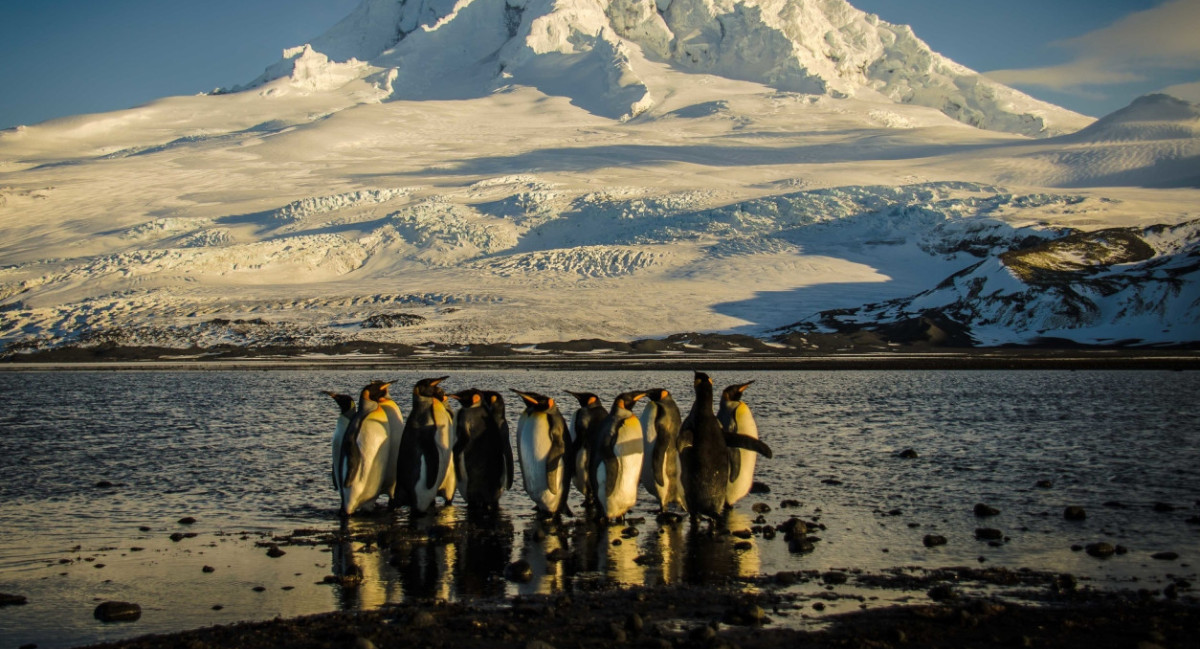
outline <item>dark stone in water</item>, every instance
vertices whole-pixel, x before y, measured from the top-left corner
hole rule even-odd
[[[1158,560],[1172,561],[1177,560],[1179,555],[1177,553],[1170,551],[1165,551],[1152,554],[1152,558]]]
[[[731,536],[732,535],[738,538],[745,539],[751,538],[753,534],[751,530],[747,529],[742,529],[740,530],[736,530],[731,532]]]
[[[505,569],[504,574],[505,578],[511,581],[521,583],[527,583],[531,581],[533,577],[533,572],[532,567],[527,560],[518,560],[508,565]]]
[[[1003,538],[1003,534],[1000,530],[992,528],[977,528],[975,531],[975,538],[981,540],[999,540]]]
[[[787,499],[782,501],[781,500],[779,507],[782,508],[797,508],[801,506],[801,504],[799,501],[791,499]]]
[[[753,504],[752,509],[755,513],[763,514],[771,511],[771,508],[765,503],[759,502]]]
[[[925,547],[934,547],[947,544],[947,540],[944,536],[931,534],[925,536],[923,539],[923,543]]]
[[[1088,544],[1085,548],[1086,552],[1091,556],[1099,558],[1106,558],[1111,556],[1116,553],[1116,548],[1107,542],[1099,542],[1097,543]]]
[[[1153,504],[1153,509],[1155,512],[1166,513],[1175,511],[1176,508],[1172,505],[1168,503],[1161,502],[1157,502]]]
[[[898,457],[904,459],[915,459],[919,457],[919,455],[913,448],[908,448],[903,450],[898,453]]]
[[[412,617],[408,625],[413,628],[420,629],[428,628],[436,625],[436,620],[433,614],[428,611],[417,611]]]
[[[27,603],[27,598],[24,596],[0,593],[0,607],[15,605],[23,605]]]
[[[843,484],[843,482],[839,480],[830,478],[828,479],[823,479],[820,483],[833,486],[838,486]]]
[[[630,526],[625,528],[621,530],[621,536],[625,538],[633,538],[639,535],[639,530],[634,527]]]
[[[196,519],[190,516],[186,516],[178,520],[178,523],[184,525],[190,525],[195,523]]]
[[[788,546],[789,552],[800,554],[810,553],[815,550],[815,546],[812,541],[811,541],[805,537],[801,537],[790,540]]]
[[[215,568],[211,566],[206,565],[202,567],[202,572],[206,573],[210,573],[215,572]]]
[[[753,544],[749,541],[739,541],[733,545],[734,550],[739,551],[747,551],[753,549]]]
[[[940,602],[950,600],[956,598],[957,594],[951,586],[946,584],[940,584],[931,588],[927,593],[927,594],[932,600]]]
[[[97,481],[94,486],[101,489],[107,489],[112,488],[115,486],[112,482],[105,480]]]
[[[278,545],[273,544],[269,546],[269,547],[266,553],[267,557],[276,558],[286,555],[285,551],[278,547]]]
[[[1064,519],[1071,521],[1082,521],[1086,519],[1086,512],[1081,506],[1067,506],[1064,511]]]
[[[133,603],[114,601],[108,601],[100,604],[94,610],[94,618],[104,622],[126,622],[135,621],[139,619],[141,615],[141,609],[139,605]]]
[[[149,526],[139,526],[139,531],[144,532],[148,532],[152,530],[153,529]]]
[[[847,582],[848,576],[845,572],[835,571],[830,571],[822,574],[821,577],[823,582],[827,584],[843,584]]]
[[[753,481],[749,493],[754,494],[767,494],[771,492],[770,488],[767,484],[757,481]]]
[[[805,522],[796,517],[791,517],[775,529],[782,532],[790,536],[802,536],[807,533],[808,527]]]
[[[170,540],[174,542],[178,542],[186,538],[185,534],[179,532],[175,532],[169,536]]]
[[[1073,544],[1069,547],[1072,552],[1078,552],[1083,550],[1084,548],[1082,545],[1078,544]]]
[[[262,586],[256,586],[252,588],[253,591],[258,592],[264,592],[266,591],[266,587]]]
[[[1053,487],[1053,483],[1051,480],[1047,480],[1043,479],[1036,482],[1035,486],[1039,488],[1048,489]]]
[[[979,503],[975,505],[973,510],[976,517],[987,517],[999,515],[1001,510],[982,503]]]

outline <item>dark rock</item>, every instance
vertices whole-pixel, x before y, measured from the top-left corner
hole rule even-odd
[[[625,528],[621,532],[621,536],[625,538],[632,538],[637,537],[640,533],[638,529],[634,527],[630,526]]]
[[[135,621],[139,619],[141,615],[141,610],[140,606],[134,603],[114,601],[108,601],[100,604],[94,610],[94,618],[104,622],[124,622]]]
[[[757,481],[753,481],[749,493],[752,494],[767,494],[771,492],[770,488],[767,484]]]
[[[1128,553],[1128,548],[1119,544],[1115,546],[1115,553],[1118,555],[1124,555]]]
[[[953,587],[947,584],[940,584],[933,587],[927,591],[927,594],[932,600],[940,602],[955,599],[957,594]]]
[[[843,484],[843,482],[839,480],[830,478],[821,480],[821,483],[832,486],[838,486]]]
[[[1084,548],[1082,545],[1078,544],[1073,544],[1069,547],[1072,552],[1078,552],[1083,550]]]
[[[215,611],[219,611],[224,609],[224,606],[220,604],[216,604],[211,607],[211,610]]]
[[[1076,590],[1078,583],[1077,579],[1072,575],[1068,573],[1058,575],[1055,579],[1054,586],[1058,592],[1071,592]]]
[[[843,584],[847,582],[848,576],[845,572],[835,571],[830,571],[822,574],[821,577],[823,582],[827,584]]]
[[[256,586],[252,588],[253,591],[258,592],[264,592],[266,591],[266,587],[262,586]]]
[[[987,541],[1003,539],[1003,534],[1000,530],[992,528],[977,528],[975,531],[975,538],[979,540],[987,540]]]
[[[1039,488],[1048,489],[1053,487],[1053,481],[1044,479],[1036,482],[1035,486]]]
[[[982,503],[979,503],[975,505],[973,510],[976,517],[988,517],[1000,514],[1000,510]]]
[[[206,573],[210,573],[215,572],[215,568],[211,566],[206,565],[202,567],[202,572]]]
[[[1086,552],[1091,556],[1099,558],[1106,558],[1111,556],[1116,553],[1116,548],[1107,542],[1099,542],[1086,545],[1085,548]]]
[[[790,537],[798,536],[802,536],[806,534],[808,530],[806,523],[797,517],[792,517],[777,527],[777,530],[783,532]]]
[[[1064,519],[1072,521],[1081,521],[1086,519],[1086,512],[1081,506],[1069,506],[1065,508],[1063,515]]]
[[[27,603],[27,598],[24,596],[0,593],[0,607],[15,605],[23,605]]]
[[[644,623],[643,618],[636,612],[630,614],[626,619],[625,626],[628,631],[634,634],[639,634],[643,631]]]
[[[815,546],[812,541],[805,537],[799,537],[789,541],[788,546],[789,552],[801,554],[809,553],[815,550]]]
[[[169,536],[170,540],[174,542],[178,542],[186,538],[185,534],[179,532],[175,532]]]
[[[925,547],[934,547],[947,544],[947,540],[944,536],[931,534],[925,536],[923,539],[923,543]]]
[[[1168,561],[1172,561],[1176,560],[1180,556],[1176,553],[1171,551],[1165,551],[1163,552],[1158,552],[1151,555],[1153,559],[1160,560]]]
[[[753,534],[751,530],[747,529],[740,530],[731,531],[731,535],[743,539],[747,539],[751,538]]]
[[[190,525],[195,523],[196,519],[190,516],[186,516],[178,520],[178,523],[184,525]]]
[[[752,505],[752,510],[756,513],[763,514],[771,511],[771,508],[765,503],[759,502]]]
[[[148,532],[152,530],[153,529],[149,526],[139,526],[139,531],[144,532]]]
[[[740,541],[733,544],[733,549],[740,552],[747,551],[753,549],[753,544],[749,541]]]
[[[787,499],[782,501],[781,500],[779,507],[782,508],[797,508],[801,506],[801,504],[799,501],[792,499]]]
[[[915,459],[919,457],[919,455],[913,448],[908,448],[901,451],[897,454],[899,458],[906,459]]]
[[[115,486],[112,482],[106,480],[102,480],[95,483],[95,488],[105,489],[112,488]]]
[[[524,649],[555,649],[554,646],[546,642],[539,640],[531,640],[524,645]]]
[[[268,549],[266,553],[267,556],[273,558],[277,558],[285,555],[287,553],[275,544],[271,544]]]
[[[417,629],[422,629],[435,626],[437,622],[433,614],[428,611],[423,610],[415,612],[409,622],[409,627]]]
[[[816,602],[812,604],[812,608],[817,611],[825,611],[826,605],[822,602]]]
[[[774,528],[770,527],[765,527],[762,531],[762,537],[767,540],[771,540],[776,537],[776,532]]]
[[[504,574],[505,578],[511,581],[521,583],[527,583],[531,581],[533,577],[533,570],[531,565],[525,560],[518,560],[508,565],[505,569]]]

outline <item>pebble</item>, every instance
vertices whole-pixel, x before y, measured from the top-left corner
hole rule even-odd
[[[277,558],[285,555],[287,553],[275,544],[271,544],[268,548],[266,552],[266,556],[273,558]]]
[[[1091,556],[1099,558],[1106,558],[1111,556],[1116,553],[1116,548],[1107,542],[1099,542],[1097,543],[1088,544],[1085,548],[1086,552]]]
[[[1170,551],[1165,551],[1152,554],[1152,558],[1158,560],[1172,561],[1178,559],[1179,555],[1177,553]]]
[[[139,619],[141,615],[141,610],[140,606],[134,603],[114,601],[106,601],[97,606],[94,610],[94,618],[104,622],[118,622],[135,621]]]
[[[211,566],[206,565],[202,567],[202,572],[206,573],[210,573],[215,572],[215,568]]]
[[[1000,530],[992,528],[977,528],[975,531],[975,538],[981,540],[998,540],[1003,538],[1003,534]]]
[[[190,525],[195,523],[196,519],[190,516],[186,516],[178,520],[178,523],[184,525]]]
[[[930,534],[923,537],[923,543],[925,547],[934,547],[947,544],[947,539],[943,536]]]
[[[944,584],[940,584],[931,588],[926,594],[934,601],[944,601],[956,598],[957,594],[953,588],[949,585]]]
[[[1063,517],[1067,520],[1074,521],[1081,521],[1086,519],[1086,512],[1081,506],[1069,506],[1064,509]]]
[[[898,453],[898,457],[904,459],[915,459],[919,457],[919,455],[913,448],[908,448],[903,450]]]
[[[798,508],[802,505],[798,500],[790,499],[785,499],[780,502],[779,507],[782,508]]]
[[[762,514],[770,512],[771,508],[765,503],[757,502],[752,505],[752,511],[756,513]]]
[[[1000,514],[1000,510],[998,509],[982,503],[979,503],[975,505],[973,510],[976,517],[988,517]]]
[[[734,550],[741,552],[746,551],[753,549],[753,544],[749,541],[739,541],[733,545]]]
[[[27,598],[24,596],[0,593],[0,607],[12,605],[23,605],[27,603]]]
[[[843,584],[847,582],[848,576],[846,573],[838,571],[830,571],[822,574],[822,581],[827,584]]]
[[[754,494],[766,494],[771,492],[770,488],[767,484],[753,480],[749,493]]]

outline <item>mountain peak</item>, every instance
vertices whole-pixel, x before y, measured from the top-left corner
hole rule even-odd
[[[838,98],[865,95],[934,108],[955,120],[981,128],[1039,137],[1074,132],[1090,123],[1090,118],[1035,99],[990,80],[932,51],[907,25],[892,25],[842,0],[388,0],[365,0],[348,16],[311,44],[311,49],[334,63],[364,62],[390,76],[392,99],[458,99],[484,96],[509,84],[532,86],[549,95],[564,96],[595,115],[626,120],[652,108],[659,99],[646,68],[662,63],[681,73],[699,73],[764,84],[781,91]],[[255,83],[295,75],[286,55]]]

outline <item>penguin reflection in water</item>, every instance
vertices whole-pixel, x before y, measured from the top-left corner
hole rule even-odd
[[[552,398],[540,394],[514,390],[527,405],[519,417],[517,428],[518,454],[525,490],[534,502],[540,516],[558,518],[562,512],[571,515],[567,503],[571,468],[565,460],[567,438],[565,421]]]
[[[397,497],[402,505],[411,505],[413,513],[423,515],[431,509],[444,481],[451,462],[452,450],[453,421],[450,412],[445,406],[445,393],[438,385],[448,377],[421,379],[413,388],[413,406],[405,425],[397,468]]]
[[[694,378],[695,402],[681,429],[680,440],[680,455],[682,466],[682,476],[688,511],[694,520],[701,514],[719,523],[727,502],[727,491],[730,475],[730,449],[746,449],[770,458],[772,454],[771,449],[758,439],[749,436],[725,432],[713,411],[713,386],[711,378],[707,374],[696,372]]]
[[[349,396],[325,392],[338,403],[341,410],[334,436],[332,464],[333,481],[340,498],[339,514],[344,517],[351,515],[362,506],[375,501],[379,494],[389,489],[387,464],[391,456],[388,415],[372,397],[376,390],[370,385],[361,391],[357,409],[350,413],[355,404]]]
[[[601,449],[593,462],[595,469],[596,497],[607,520],[611,522],[622,519],[626,513],[636,502],[639,480],[641,476],[644,448],[642,428],[638,418],[631,413],[635,403],[645,396],[645,392],[626,392],[616,397],[610,410],[600,428]]]
[[[513,457],[506,424],[502,429],[486,403],[484,393],[474,388],[449,395],[460,402],[461,406],[455,417],[456,436],[453,467],[457,474],[457,486],[470,508],[496,509],[504,492],[512,487],[513,473]]]

